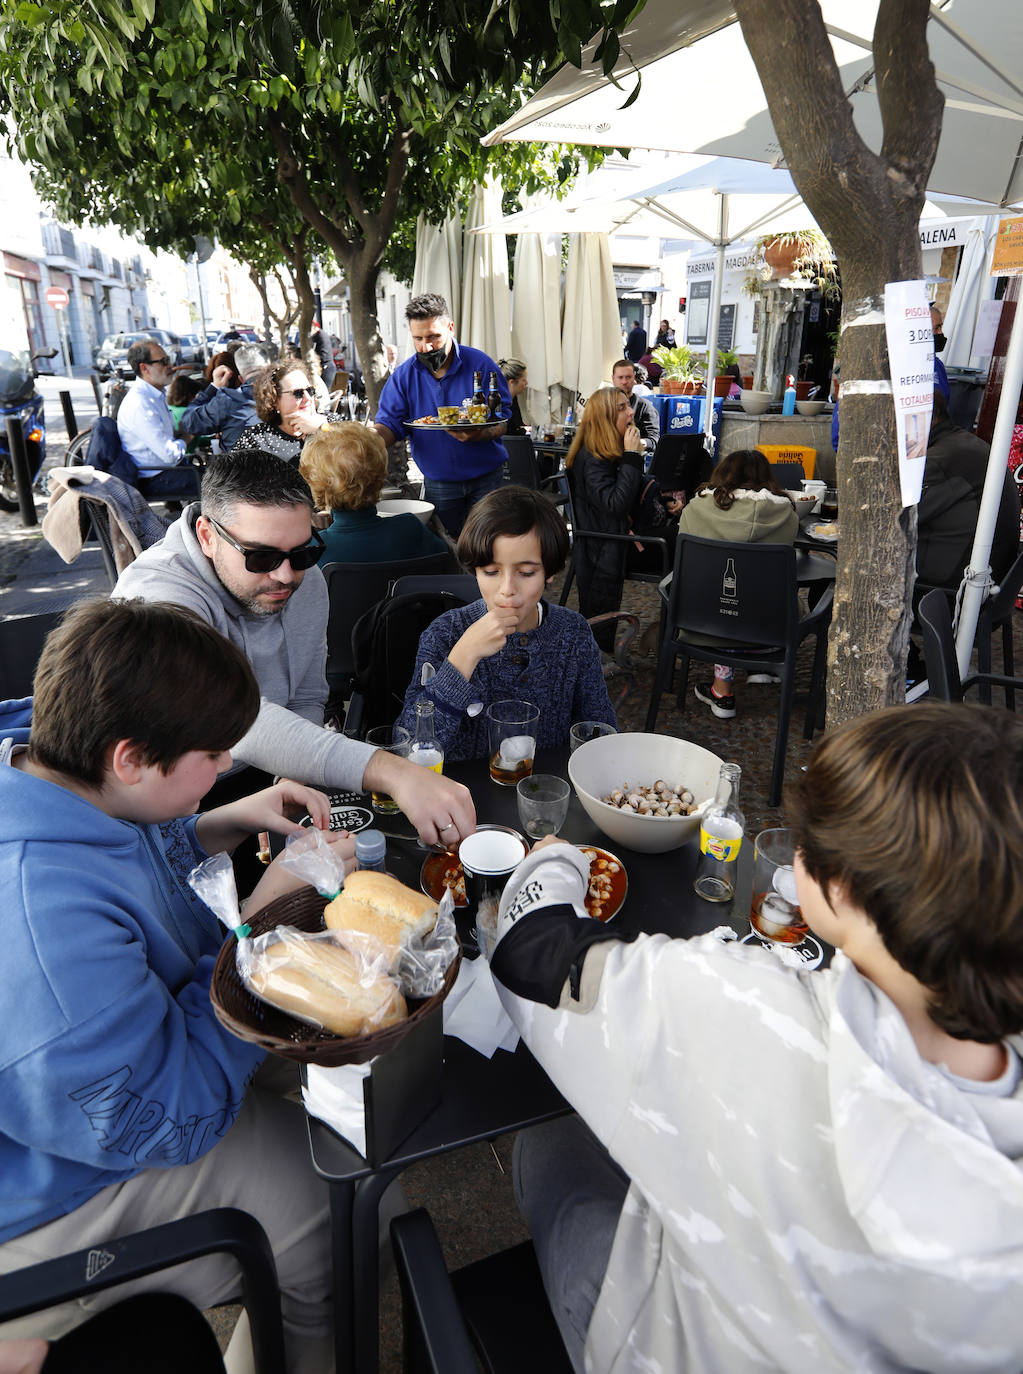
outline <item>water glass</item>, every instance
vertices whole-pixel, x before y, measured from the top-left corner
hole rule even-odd
[[[583,744],[602,736],[618,733],[614,727],[604,722],[596,721],[582,721],[572,724],[570,731],[570,751],[573,752]]]
[[[517,784],[517,802],[520,821],[527,835],[534,840],[559,833],[566,819],[570,797],[570,785],[562,778],[552,775],[534,775],[519,780]]]
[[[372,728],[367,733],[365,741],[375,747],[407,759],[411,746],[411,736],[408,730],[397,725],[387,725]],[[400,808],[395,800],[388,794],[374,789],[371,794],[373,809],[381,814],[392,814],[398,812]]]
[[[754,857],[753,898],[750,919],[752,928],[765,939],[784,945],[798,945],[807,937],[808,929],[801,912],[794,871],[795,843],[793,834],[789,829],[778,828],[763,831],[756,837]]]
[[[514,787],[522,778],[532,774],[539,723],[539,708],[529,702],[513,700],[502,700],[491,704],[487,709],[491,779],[502,785]]]

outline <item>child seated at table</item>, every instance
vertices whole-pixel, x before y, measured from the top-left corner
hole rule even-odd
[[[588,623],[576,612],[543,600],[544,587],[565,564],[569,547],[568,532],[560,512],[540,493],[523,487],[505,486],[485,496],[469,513],[457,543],[458,559],[474,570],[483,600],[441,614],[421,636],[414,670],[399,723],[414,733],[417,703],[423,699],[434,702],[436,731],[448,758],[458,760],[487,757],[489,748],[486,708],[492,702],[511,699],[530,702],[540,709],[538,749],[567,747],[571,724],[582,719],[618,725],[603,677],[599,651]]]
[[[690,939],[640,935],[634,941],[585,918],[586,861],[567,843],[544,840],[512,875],[502,899],[492,969],[504,1003],[530,1049],[579,1114],[519,1135],[514,1176],[550,1299],[576,1370],[612,1370],[1019,1371],[1023,1344],[1023,1101],[1023,720],[991,707],[928,704],[891,708],[853,721],[825,736],[785,797],[797,845],[796,882],[803,916],[813,931],[840,951],[826,971],[807,972],[783,953],[706,934]],[[685,882],[686,865],[666,865],[666,881]]]
[[[245,655],[191,612],[159,603],[103,600],[78,605],[48,638],[36,672],[31,730],[13,728],[24,702],[0,706],[0,889],[4,894],[4,961],[0,989],[0,1274],[113,1239],[206,1208],[237,1206],[257,1217],[271,1241],[279,1277],[290,1370],[332,1368],[331,1259],[328,1193],[309,1163],[304,1111],[259,1075],[264,1051],[228,1032],[214,1014],[209,993],[213,964],[226,933],[186,881],[193,865],[261,830],[299,832],[290,812],[308,810],[322,829],[330,824],[325,795],[288,781],[200,816],[192,815],[259,711],[259,690]],[[237,1298],[241,1276],[232,1261],[210,1258],[4,1326],[4,1337],[59,1336],[96,1310],[156,1283],[204,1308]],[[253,910],[298,884],[274,862],[250,896]]]

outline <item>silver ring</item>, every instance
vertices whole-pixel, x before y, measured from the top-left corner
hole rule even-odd
[[[440,826],[438,833],[442,833],[446,830],[454,827],[454,822],[450,822],[441,828]]]

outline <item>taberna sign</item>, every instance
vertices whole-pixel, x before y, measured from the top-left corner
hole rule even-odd
[[[921,251],[965,246],[971,230],[983,227],[985,222],[983,218],[968,218],[937,220],[921,220],[919,228]]]

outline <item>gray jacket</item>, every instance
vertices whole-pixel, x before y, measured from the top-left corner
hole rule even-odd
[[[320,569],[313,566],[279,615],[253,616],[226,590],[199,545],[194,528],[201,507],[189,504],[161,541],[141,554],[120,576],[112,594],[116,597],[164,601],[192,609],[245,653],[256,675],[262,699],[257,721],[231,752],[236,761],[313,785],[359,789],[373,747],[321,728],[327,693],[325,673],[328,595]]]

